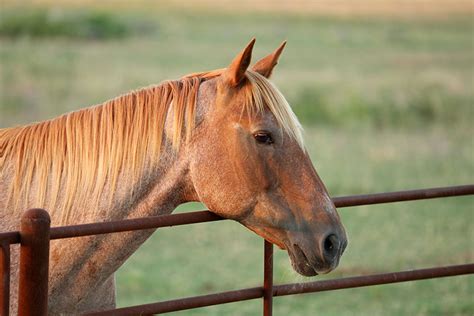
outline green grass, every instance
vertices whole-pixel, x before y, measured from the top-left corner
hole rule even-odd
[[[108,13],[95,11],[78,13],[67,12],[65,13],[61,10],[39,10],[12,10],[3,14],[0,20],[0,36],[13,38],[26,37],[37,37],[41,38],[48,37],[62,37],[76,39],[93,39],[95,40],[113,38],[123,38],[131,33],[130,27],[118,19],[116,15],[112,15]]]
[[[255,51],[255,59],[273,50],[282,40],[287,39],[288,45],[274,78],[303,121],[308,124],[395,126],[412,127],[421,124],[470,125],[474,118],[472,103],[473,70],[472,25],[470,17],[458,17],[454,20],[413,20],[350,19],[315,17],[263,15],[195,15],[191,13],[146,15],[129,12],[116,17],[111,12],[106,15],[113,21],[121,21],[126,25],[145,25],[145,30],[135,32],[125,39],[102,41],[73,40],[67,37],[38,39],[22,36],[2,39],[0,54],[2,62],[2,83],[1,110],[9,115],[0,117],[0,127],[29,119],[53,116],[62,111],[101,102],[128,90],[171,78],[177,78],[186,73],[223,67],[254,36],[258,39]],[[78,16],[94,16],[100,13],[80,10]],[[61,11],[63,16],[76,16],[72,13]],[[6,10],[3,14],[8,21],[10,11]]]
[[[332,196],[469,183],[474,183],[474,149],[472,124],[474,120],[472,20],[469,16],[443,19],[343,18],[274,14],[216,15],[212,13],[120,11],[123,7],[105,12],[114,21],[121,21],[127,25],[146,25],[124,37],[100,41],[86,37],[78,39],[73,36],[0,36],[0,127],[46,119],[67,111],[102,102],[129,90],[193,72],[224,67],[253,36],[257,38],[254,59],[271,52],[284,38],[289,43],[274,74],[274,80],[304,123],[308,148],[317,169]],[[159,230],[120,270],[117,276],[119,306],[261,285],[263,240],[239,224],[228,221]],[[462,263],[474,261],[473,201],[471,197],[340,209],[340,213],[348,232],[350,243],[338,269],[331,274],[317,279]],[[473,276],[461,277],[288,297],[275,298],[274,315],[472,315],[474,311],[472,300],[474,281]],[[261,301],[255,300],[178,313],[184,315],[255,315],[261,312]],[[275,251],[275,283],[306,281],[292,270],[285,252]],[[65,11],[66,16],[96,14],[81,8],[80,13]],[[197,205],[189,205],[184,210],[199,209]]]

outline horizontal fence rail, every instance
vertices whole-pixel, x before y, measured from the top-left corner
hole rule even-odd
[[[260,298],[264,298],[263,314],[267,316],[272,315],[272,297],[367,286],[468,274],[474,274],[474,263],[468,264],[370,275],[311,282],[279,285],[273,285],[273,246],[265,240],[264,257],[264,282],[263,287],[250,288],[174,300],[93,313],[88,315],[128,315],[161,313]],[[49,235],[48,240],[68,238],[138,230],[216,221],[225,219],[208,211],[199,211],[186,213],[99,223],[84,224],[71,226],[53,227],[48,231]],[[416,200],[458,196],[474,194],[474,185],[455,186],[383,193],[336,197],[332,199],[337,208],[345,207]],[[9,304],[10,274],[10,244],[21,243],[23,249],[25,241],[19,232],[0,233],[0,273],[1,279],[0,290],[0,310],[3,315],[8,315]],[[45,285],[32,284],[30,287],[26,287],[25,291],[33,291]],[[47,315],[44,313],[29,313],[33,315]],[[48,265],[47,256],[45,262],[35,263]],[[36,311],[33,306],[27,310]],[[39,306],[46,302],[38,302]]]
[[[474,273],[474,264],[464,264],[462,265],[456,265],[423,269],[412,270],[371,275],[351,277],[336,279],[303,283],[288,284],[275,286],[273,292],[275,296],[281,296],[308,293],[335,290],[376,285],[396,283],[452,276],[470,274]]]
[[[226,219],[206,210],[200,211],[177,214],[164,215],[144,218],[130,219],[115,221],[56,227],[51,227],[50,240],[94,235],[120,232],[147,229],[154,229],[162,227],[176,226],[215,221]],[[376,204],[399,202],[414,200],[430,199],[468,195],[474,195],[474,185],[456,186],[414,190],[399,191],[394,192],[359,195],[335,197],[332,199],[336,207],[340,208],[347,207]],[[20,232],[8,232],[6,233],[0,233],[0,242],[6,242],[11,244],[20,243]]]
[[[467,264],[463,265],[458,265],[432,268],[388,273],[370,275],[311,282],[277,285],[273,287],[272,296],[280,296],[300,294],[335,290],[385,284],[428,279],[461,275],[470,274],[474,273],[474,264]],[[136,315],[140,313],[151,314],[171,312],[222,304],[260,298],[264,296],[264,287],[250,288],[213,294],[192,297],[130,307],[121,308],[103,312],[85,314],[89,316],[108,315],[116,315],[121,316],[132,315]]]

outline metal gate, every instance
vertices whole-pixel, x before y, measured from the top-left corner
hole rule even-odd
[[[20,251],[19,298],[18,303],[19,315],[47,315],[48,285],[49,244],[51,240],[146,229],[183,225],[222,220],[224,219],[208,211],[203,211],[100,223],[85,224],[50,228],[50,220],[47,212],[40,209],[33,209],[23,213],[21,231],[0,233],[0,277],[0,307],[3,315],[9,314],[10,268],[10,244],[21,244]],[[264,241],[264,277],[263,286],[160,302],[93,313],[87,315],[143,315],[169,312],[253,299],[263,298],[263,315],[268,316],[272,315],[272,297],[350,288],[444,277],[474,273],[474,263],[415,270],[343,278],[311,282],[277,285],[273,285],[273,244]],[[447,197],[474,194],[474,185],[445,187],[362,195],[335,197],[333,201],[337,208],[345,207]]]

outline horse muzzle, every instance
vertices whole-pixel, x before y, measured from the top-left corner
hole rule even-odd
[[[347,245],[347,239],[344,233],[333,233],[326,234],[321,238],[317,240],[316,245],[311,245],[300,238],[294,239],[292,243],[287,248],[291,263],[296,272],[304,276],[314,276],[320,274],[324,274],[328,273],[336,268],[343,253]]]

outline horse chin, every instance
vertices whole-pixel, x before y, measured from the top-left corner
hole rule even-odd
[[[288,248],[288,252],[293,269],[298,273],[303,276],[310,277],[318,275],[318,272],[312,267],[303,251],[296,245],[295,246],[295,247],[290,248],[289,246]]]
[[[312,277],[318,275],[318,273],[311,267],[305,263],[298,263],[293,260],[291,260],[291,264],[292,264],[294,270],[299,274],[306,277]]]

